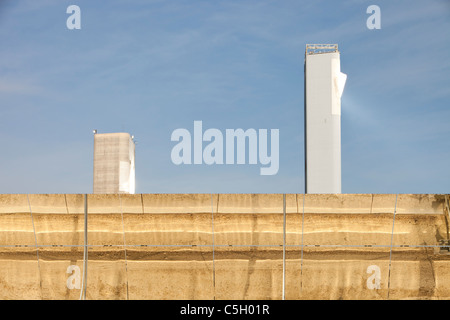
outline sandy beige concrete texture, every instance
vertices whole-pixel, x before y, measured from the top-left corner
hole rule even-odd
[[[85,195],[55,194],[31,195],[1,194],[0,202],[0,299],[79,299],[82,286],[86,286],[86,299],[159,299],[283,299],[307,299],[450,299],[450,254],[441,244],[449,238],[449,216],[445,206],[449,195],[371,194],[344,194],[340,195],[292,194],[273,194],[87,194],[88,246],[84,247]],[[83,270],[84,249],[87,253],[87,269]],[[83,271],[87,271],[87,282],[82,282]]]

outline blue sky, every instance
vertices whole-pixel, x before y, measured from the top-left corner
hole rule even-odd
[[[338,43],[341,54],[341,70],[349,76],[342,99],[342,193],[449,193],[450,187],[450,0],[361,1],[235,0],[219,1],[135,0],[131,1],[43,0],[2,0],[0,6],[0,193],[91,193],[93,176],[93,128],[101,133],[125,131],[134,134],[138,142],[136,153],[137,193],[304,193],[303,90],[303,69],[305,45],[309,43]],[[259,176],[260,165],[174,165],[169,157],[174,143],[169,139],[173,130],[183,128],[193,131],[193,120],[202,120],[204,129],[280,129],[280,166],[277,176]],[[381,7],[381,30],[370,30],[366,27],[367,7],[373,3]],[[68,30],[66,7],[76,3],[81,9],[81,30]]]

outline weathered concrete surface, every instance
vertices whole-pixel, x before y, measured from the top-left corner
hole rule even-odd
[[[135,143],[132,136],[128,133],[118,132],[120,133],[112,133],[94,134],[94,151],[93,194],[113,194],[118,193],[135,194]]]
[[[88,195],[88,266],[87,299],[282,299],[284,220],[282,194],[184,194]],[[449,239],[448,220],[444,208],[444,195],[317,195],[287,194],[286,199],[286,280],[285,293],[287,299],[450,299],[450,256],[439,252],[439,239]],[[67,272],[69,266],[83,268],[84,220],[84,195],[0,195],[0,299],[79,299],[80,289],[67,287],[67,280],[73,274]],[[380,289],[369,289],[367,282],[372,275],[368,266],[377,266],[380,271]]]

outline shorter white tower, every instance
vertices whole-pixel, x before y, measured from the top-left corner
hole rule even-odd
[[[131,135],[127,133],[114,133],[98,134],[94,129],[94,177],[93,194],[116,194],[118,193],[135,194],[135,144]]]
[[[340,71],[340,55],[337,44],[314,45],[306,45],[305,60],[305,193],[341,193],[341,99],[347,76]]]

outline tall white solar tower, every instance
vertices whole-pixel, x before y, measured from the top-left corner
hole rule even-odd
[[[340,55],[337,45],[323,44],[306,45],[305,60],[305,193],[341,193],[341,99],[347,76],[340,71]]]
[[[112,194],[120,193],[135,194],[135,144],[131,135],[127,133],[114,133],[98,134],[94,130],[94,181],[93,194]]]

